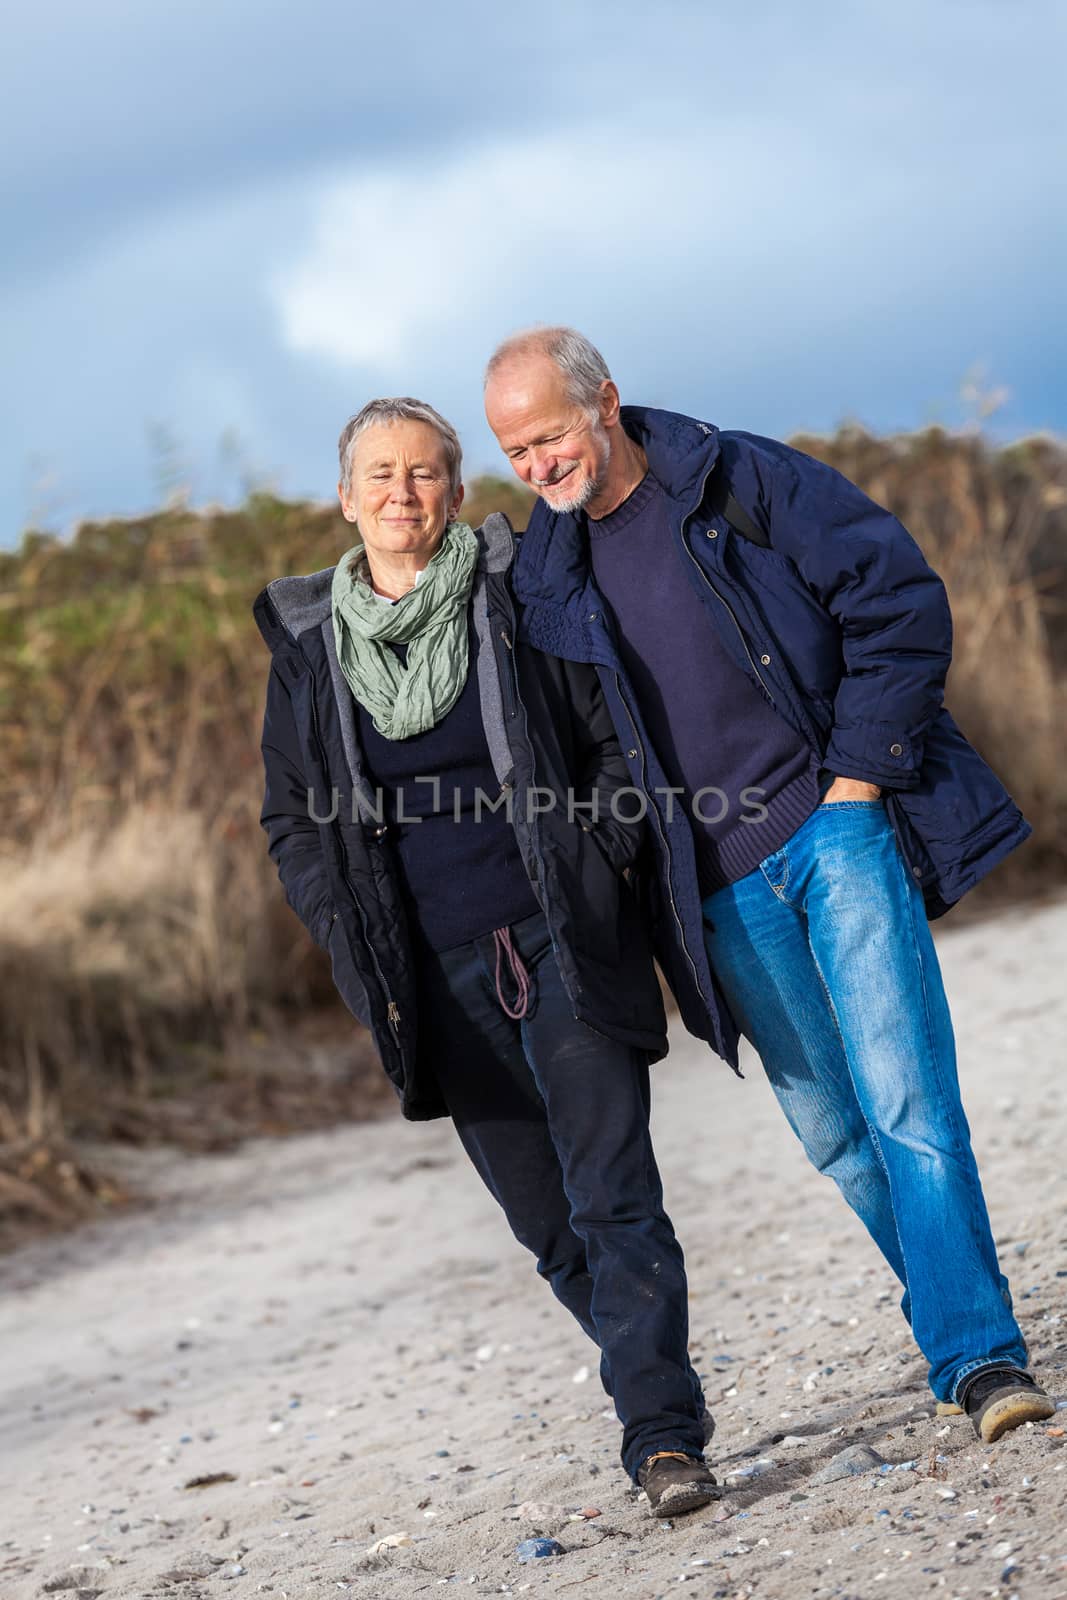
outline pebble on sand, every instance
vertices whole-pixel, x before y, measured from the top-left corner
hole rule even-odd
[[[733,1469],[725,1475],[725,1483],[730,1484],[739,1484],[765,1475],[777,1469],[779,1463],[772,1458],[759,1458],[744,1466]]]
[[[412,1544],[412,1540],[410,1534],[406,1532],[400,1532],[382,1537],[369,1547],[365,1553],[369,1556],[379,1556],[399,1547]]]
[[[814,1484],[825,1484],[881,1469],[885,1462],[883,1457],[870,1446],[859,1444],[849,1447],[838,1454],[810,1480]]]
[[[559,1504],[549,1502],[523,1501],[510,1515],[511,1520],[518,1520],[533,1523],[536,1527],[551,1523],[558,1523],[567,1519],[569,1515],[568,1508]]]
[[[522,1541],[516,1548],[516,1555],[519,1563],[527,1563],[533,1560],[564,1555],[564,1549],[556,1540],[547,1538],[533,1538]]]

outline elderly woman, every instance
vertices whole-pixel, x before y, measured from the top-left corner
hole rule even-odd
[[[331,960],[334,981],[348,1009],[369,1029],[408,1119],[450,1115],[468,1156],[555,1293],[601,1349],[601,1374],[623,1424],[622,1461],[656,1515],[672,1515],[715,1498],[714,1479],[702,1461],[708,1418],[687,1351],[687,1292],[682,1255],[666,1213],[649,1135],[649,1063],[666,1052],[665,1019],[647,938],[626,873],[637,855],[641,830],[613,815],[612,798],[628,779],[593,668],[518,648],[509,580],[514,538],[506,517],[494,513],[477,532],[461,521],[461,450],[455,431],[434,409],[413,399],[373,400],[349,421],[340,438],[340,501],[359,538],[331,569],[273,580],[253,608],[272,657],[262,742],[267,785],[261,818],[289,903]]]

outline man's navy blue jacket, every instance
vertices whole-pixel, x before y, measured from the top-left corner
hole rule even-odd
[[[962,734],[941,702],[951,654],[952,622],[944,586],[902,524],[835,470],[782,443],[652,408],[623,407],[622,424],[647,453],[648,467],[674,503],[672,552],[707,605],[708,620],[739,665],[834,774],[881,785],[901,849],[933,919],[947,909],[1032,831],[999,780]],[[542,651],[596,665],[633,780],[648,796],[657,853],[652,895],[657,951],[688,1028],[737,1065],[737,1031],[708,968],[691,829],[680,805],[670,814],[663,794],[669,783],[656,758],[656,729],[645,727],[614,636],[612,619],[591,577],[584,523],[539,501],[520,545],[513,586],[523,609],[519,635]],[[727,492],[741,510],[728,522]]]

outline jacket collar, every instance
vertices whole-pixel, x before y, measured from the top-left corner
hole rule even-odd
[[[585,520],[581,514],[553,513],[542,499],[537,501],[515,562],[514,583],[517,596],[524,605],[545,601],[566,605],[583,593],[588,577]],[[646,451],[649,470],[674,501],[696,503],[705,477],[719,456],[719,430],[714,426],[682,414],[638,406],[623,406],[619,417],[628,434]]]
[[[331,613],[331,595],[335,565],[308,575],[282,576],[270,581],[257,597],[253,607],[255,618],[266,643],[272,652],[287,641],[294,642],[308,629],[319,628]],[[485,574],[508,570],[514,556],[514,537],[508,518],[500,512],[489,514],[482,526],[474,531],[481,550],[475,574]]]

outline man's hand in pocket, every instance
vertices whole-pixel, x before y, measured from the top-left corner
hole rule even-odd
[[[822,804],[826,804],[842,801],[874,801],[881,797],[881,788],[877,785],[843,777],[836,777],[823,798]]]

